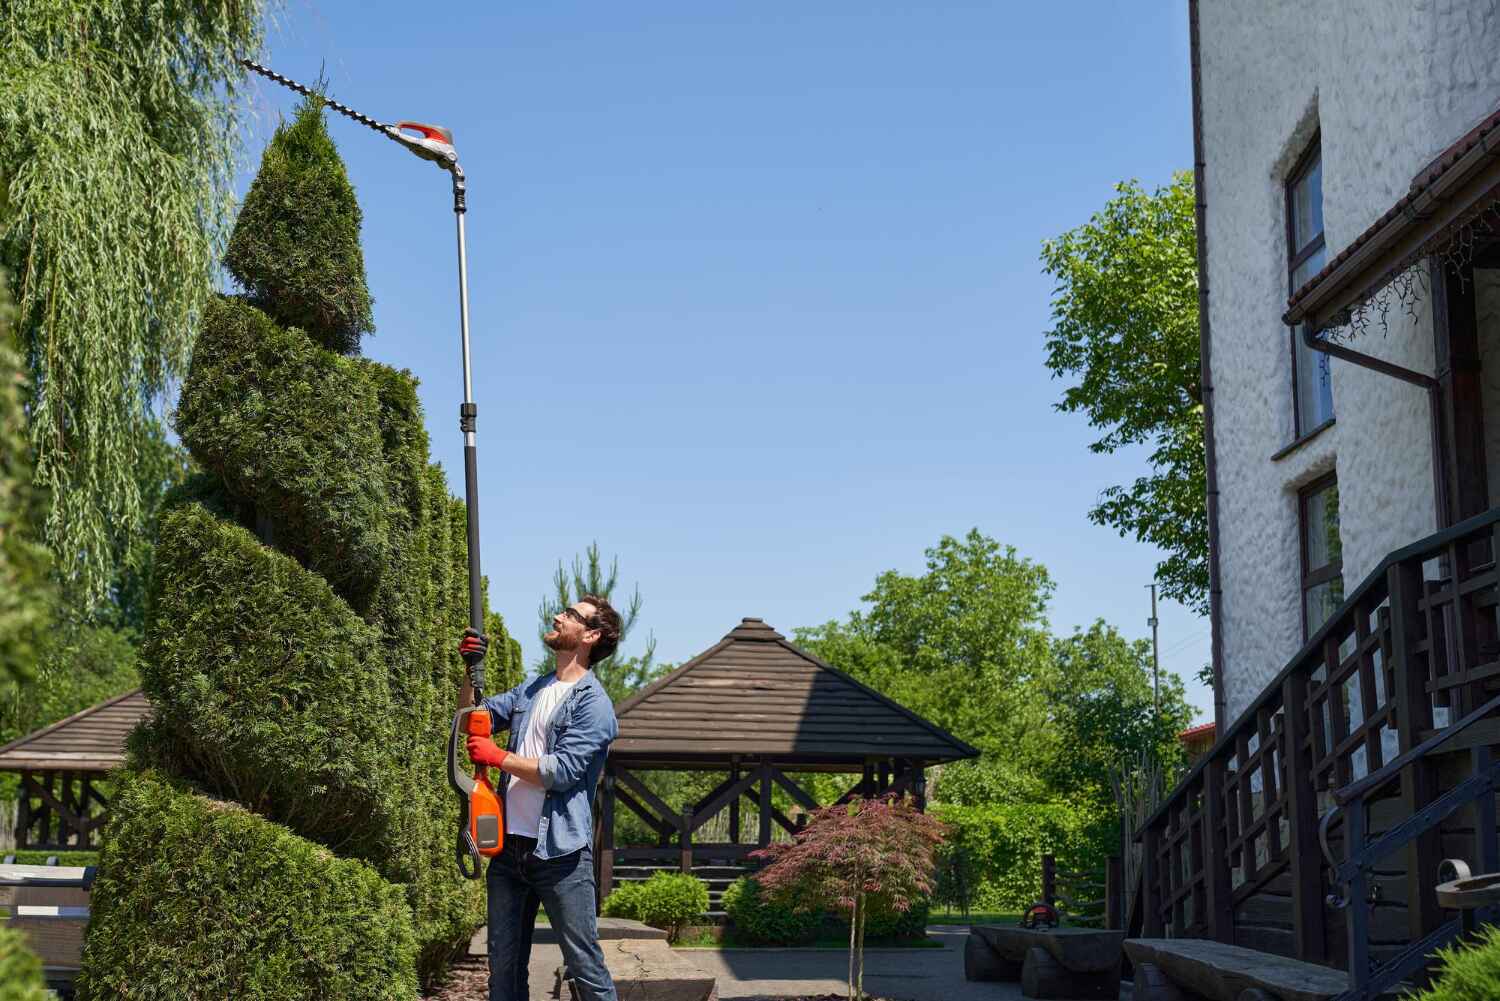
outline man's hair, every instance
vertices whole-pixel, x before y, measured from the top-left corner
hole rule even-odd
[[[620,615],[605,598],[587,593],[578,599],[580,603],[586,602],[596,607],[596,615],[588,622],[588,628],[600,630],[600,638],[590,651],[589,666],[591,667],[614,654],[618,646],[621,635],[622,623]]]

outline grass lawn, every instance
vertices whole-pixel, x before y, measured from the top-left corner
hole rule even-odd
[[[967,925],[978,924],[1011,925],[1019,924],[1021,912],[994,912],[970,911],[967,916],[958,911],[946,911],[932,910],[929,915],[928,924]]]

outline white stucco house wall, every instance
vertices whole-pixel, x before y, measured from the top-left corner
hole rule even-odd
[[[1331,260],[1401,199],[1423,167],[1500,106],[1500,0],[1254,0],[1199,0],[1196,48],[1206,250],[1207,328],[1212,360],[1214,477],[1217,485],[1218,654],[1225,722],[1234,720],[1300,649],[1311,627],[1305,621],[1307,510],[1333,494],[1305,492],[1311,485],[1335,483],[1341,585],[1351,591],[1389,552],[1436,531],[1444,522],[1434,482],[1434,434],[1429,394],[1419,386],[1335,358],[1329,365],[1332,420],[1320,419],[1323,402],[1303,397],[1316,422],[1298,421],[1294,385],[1294,338],[1282,318],[1295,283],[1317,272],[1316,266],[1294,275],[1298,225],[1311,230],[1318,213],[1292,203],[1317,192],[1306,171],[1315,164],[1321,175],[1322,259]],[[1357,334],[1340,330],[1350,348],[1432,376],[1436,355],[1432,296],[1423,296],[1409,317],[1398,307]],[[1479,338],[1490,469],[1500,470],[1500,271],[1478,271]],[[1318,393],[1321,374],[1303,356],[1304,393]]]

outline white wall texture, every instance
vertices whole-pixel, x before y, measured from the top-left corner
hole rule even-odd
[[[1289,332],[1280,320],[1288,293],[1284,181],[1315,131],[1321,130],[1325,234],[1330,260],[1405,193],[1414,174],[1500,103],[1500,0],[1201,0],[1200,32],[1208,269],[1218,471],[1225,687],[1230,720],[1242,712],[1302,645],[1297,489],[1330,469],[1338,472],[1345,589],[1352,590],[1388,552],[1435,530],[1428,399],[1422,389],[1349,364],[1333,363],[1334,426],[1276,461],[1270,457],[1294,440]],[[1395,309],[1349,346],[1428,374],[1434,369],[1429,299],[1424,297],[1412,319]],[[1492,421],[1500,429],[1500,380],[1493,380],[1498,395]]]

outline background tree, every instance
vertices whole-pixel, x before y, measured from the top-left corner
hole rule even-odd
[[[1034,685],[1047,677],[1051,669],[1051,639],[1045,612],[1055,586],[1045,568],[974,529],[961,539],[946,535],[926,553],[926,571],[916,577],[891,570],[878,576],[873,590],[861,598],[869,607],[852,613],[845,622],[795,630],[794,642],[983,751],[980,761],[947,766],[938,785],[977,782],[973,795],[982,799],[1039,797],[1046,794],[1034,762],[1047,743],[1045,705],[1035,697]]]
[[[118,0],[11,0],[0,9],[5,68],[0,74],[0,265],[8,269],[19,312],[20,349],[34,388],[27,421],[37,484],[47,491],[43,536],[56,556],[69,602],[90,610],[105,599],[122,551],[118,540],[138,535],[149,514],[136,471],[156,425],[153,403],[187,364],[197,324],[211,293],[217,258],[230,217],[237,137],[236,112],[241,72],[233,57],[258,49],[263,2],[164,5],[143,16],[139,5]]]
[[[47,617],[47,588],[48,554],[37,538],[44,500],[33,486],[30,450],[24,434],[23,392],[26,380],[13,346],[11,321],[13,316],[3,277],[0,273],[0,684],[30,678]]]
[[[554,574],[552,591],[541,600],[538,609],[538,639],[552,630],[553,617],[587,593],[597,595],[609,601],[622,616],[622,629],[617,653],[593,666],[594,672],[613,702],[619,702],[669,670],[671,666],[654,662],[655,636],[648,636],[645,649],[641,655],[627,656],[622,653],[627,639],[637,622],[642,605],[638,584],[623,604],[614,597],[619,578],[617,557],[613,557],[606,572],[597,542],[593,542],[581,556],[575,555],[568,570],[560,560]],[[552,654],[544,647],[534,664],[535,673],[542,674],[551,671],[554,663]]]
[[[1206,615],[1208,553],[1192,174],[1178,171],[1169,185],[1147,194],[1135,180],[1116,185],[1117,194],[1089,222],[1044,243],[1041,256],[1045,272],[1056,280],[1052,303],[1053,328],[1046,334],[1047,366],[1054,377],[1075,380],[1056,407],[1064,412],[1085,414],[1091,426],[1106,432],[1089,447],[1097,454],[1135,445],[1148,446],[1151,473],[1128,486],[1109,485],[1090,514],[1091,520],[1158,547],[1168,555],[1155,569],[1164,594]]]
[[[1091,797],[1104,806],[1114,805],[1110,776],[1120,761],[1145,756],[1170,769],[1183,759],[1183,750],[1175,736],[1191,723],[1192,715],[1181,679],[1171,672],[1161,676],[1159,709],[1154,703],[1150,641],[1131,641],[1100,619],[1089,627],[1053,642],[1054,669],[1044,687],[1052,723],[1048,730],[1056,742],[1046,758],[1048,786],[1063,795]]]

